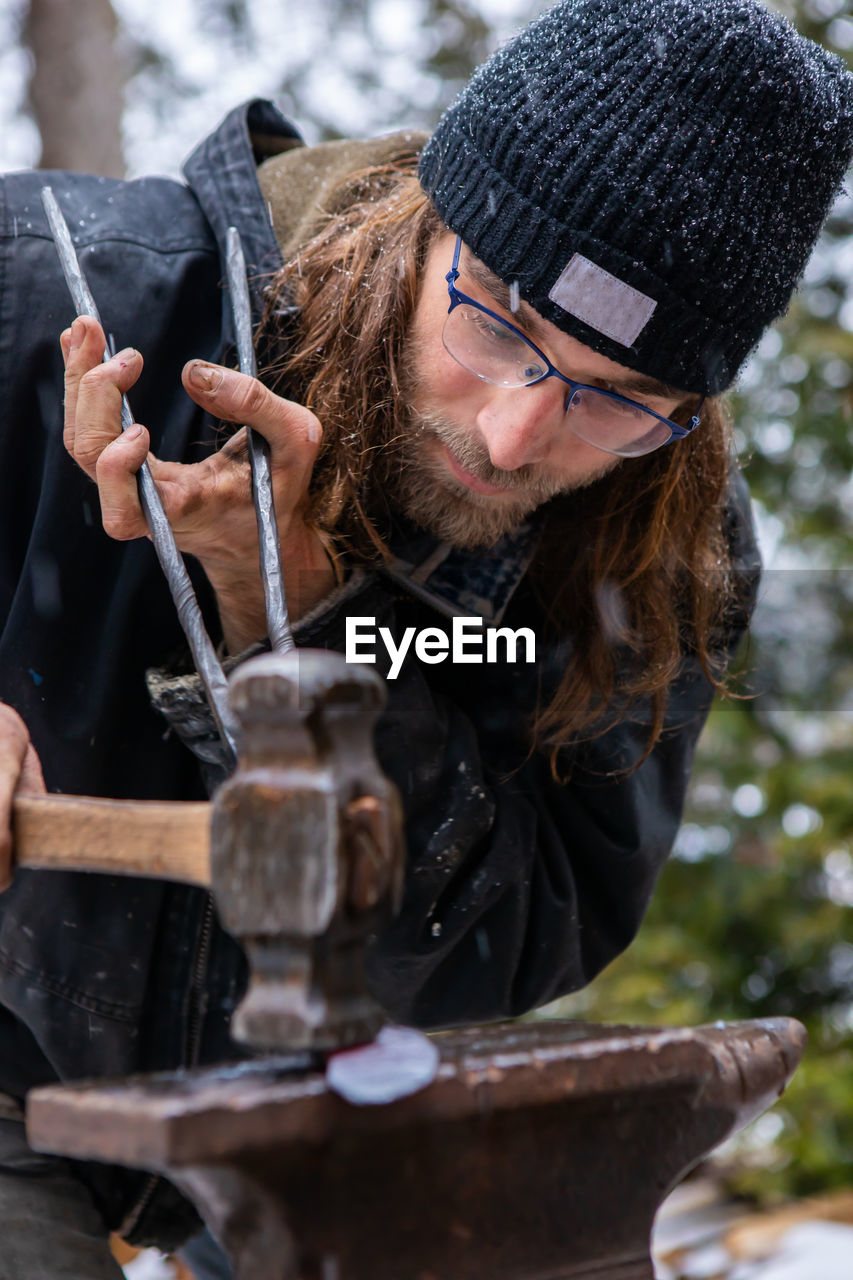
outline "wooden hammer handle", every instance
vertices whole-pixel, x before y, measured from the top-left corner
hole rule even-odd
[[[76,796],[18,796],[13,802],[12,825],[15,866],[141,875],[205,885],[210,885],[210,804],[201,802],[126,801]]]

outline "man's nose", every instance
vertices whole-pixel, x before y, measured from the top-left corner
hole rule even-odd
[[[564,428],[564,396],[556,383],[550,380],[537,386],[514,388],[491,388],[494,392],[478,416],[477,425],[488,448],[492,464],[501,470],[510,471],[545,462],[551,454]]]

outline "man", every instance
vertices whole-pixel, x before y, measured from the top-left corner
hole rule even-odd
[[[695,739],[752,607],[757,562],[742,482],[732,468],[726,418],[718,400],[769,323],[785,309],[853,150],[853,86],[843,67],[753,0],[564,0],[484,64],[423,148],[414,136],[301,150],[296,132],[263,102],[233,114],[188,162],[186,188],[159,180],[117,185],[63,174],[51,180],[77,236],[91,287],[122,351],[103,365],[100,327],[71,315],[38,202],[41,174],[7,180],[9,242],[4,295],[2,664],[4,791],[38,786],[37,756],[50,789],[121,796],[194,797],[223,774],[216,734],[193,679],[180,669],[180,636],[138,512],[134,475],[147,451],[181,548],[195,557],[211,623],[236,661],[263,642],[265,629],[242,436],[213,451],[218,421],[251,424],[270,440],[286,577],[299,643],[346,649],[347,619],[369,618],[396,638],[460,614],[535,633],[538,661],[476,665],[406,658],[389,687],[376,750],[403,797],[409,858],[402,910],[370,955],[372,988],[394,1018],[430,1027],[514,1015],[583,984],[631,941],[678,826]],[[227,1022],[245,980],[244,960],[200,891],[159,883],[20,872],[0,901],[0,1086],[13,1108],[35,1082],[233,1057]],[[125,1172],[76,1167],[58,1198],[84,1183],[103,1221],[129,1238],[174,1245],[193,1227],[189,1213],[165,1184]],[[229,223],[239,225],[253,273],[264,386],[227,369],[231,325],[222,308],[220,246]],[[66,455],[59,441],[55,333],[63,328]],[[118,435],[122,390],[146,427]],[[0,1195],[14,1196],[20,1153],[6,1157]],[[89,1253],[74,1274],[109,1275]]]

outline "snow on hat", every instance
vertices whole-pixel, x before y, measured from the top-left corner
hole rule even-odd
[[[798,34],[788,21],[756,0],[561,0],[484,63],[443,116],[421,155],[420,179],[446,225],[501,279],[518,282],[520,295],[543,317],[600,353],[679,389],[713,394],[727,388],[768,324],[785,311],[853,153],[853,79],[840,59]]]

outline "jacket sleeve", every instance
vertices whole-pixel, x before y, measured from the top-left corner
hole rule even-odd
[[[694,656],[687,655],[669,691],[664,732],[642,765],[648,732],[648,711],[639,704],[609,731],[585,744],[566,744],[559,763],[565,784],[554,781],[548,760],[527,748],[527,727],[538,693],[571,659],[571,644],[541,655],[537,665],[426,667],[406,661],[396,681],[388,681],[389,706],[378,727],[377,748],[380,760],[401,791],[407,821],[408,867],[402,910],[370,952],[369,973],[374,992],[395,1018],[421,1026],[442,1026],[514,1016],[585,985],[633,940],[680,824],[696,742],[709,712],[713,691]],[[728,659],[739,643],[754,604],[759,568],[745,481],[735,471],[727,514],[728,532],[735,568],[736,606],[715,639],[721,658]],[[393,629],[399,625],[390,593],[375,581],[346,610],[372,616]],[[340,623],[327,618],[325,635],[340,647]],[[518,600],[513,625],[525,622],[526,606]]]
[[[396,681],[388,681],[388,708],[378,724],[376,744],[380,762],[401,792],[406,820],[407,874],[401,912],[371,947],[367,968],[374,993],[396,1020],[429,1028],[514,1016],[582,986],[629,944],[637,929],[680,822],[695,743],[709,710],[712,689],[689,659],[670,693],[666,731],[649,757],[631,773],[631,766],[643,755],[648,729],[645,716],[622,719],[614,729],[580,749],[564,748],[560,764],[572,772],[566,784],[554,781],[547,758],[528,751],[526,731],[541,671],[520,666],[464,667],[441,680],[414,659],[406,660]],[[400,604],[382,582],[366,583],[356,610],[397,632]],[[327,619],[324,639],[341,648],[337,620]]]

